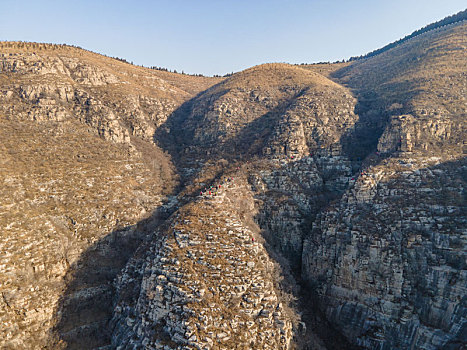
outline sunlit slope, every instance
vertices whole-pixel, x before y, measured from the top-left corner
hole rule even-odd
[[[321,75],[298,67],[284,64],[266,64],[251,68],[236,74],[209,89],[191,102],[184,115],[171,121],[171,131],[178,139],[177,145],[183,145],[185,154],[196,154],[203,157],[240,157],[263,156],[271,157],[294,156],[302,156],[317,149],[339,147],[339,139],[357,119],[353,112],[355,100],[349,90]]]
[[[438,151],[448,148],[453,152],[462,152],[463,136],[466,132],[465,125],[467,88],[466,84],[467,52],[467,25],[464,21],[433,30],[415,37],[385,52],[373,57],[356,61],[332,74],[333,78],[357,92],[364,112],[372,112],[375,120],[379,117],[388,118],[389,128],[398,129],[399,138],[390,141],[391,145],[381,147],[380,151],[407,150],[420,149]]]
[[[155,130],[184,102],[221,79],[188,76],[139,67],[78,48],[61,45],[9,42],[0,42],[0,49],[0,202],[1,261],[0,266],[0,318],[4,326],[0,332],[0,348],[60,348],[50,340],[52,326],[59,320],[60,304],[81,304],[76,314],[66,316],[74,322],[59,330],[70,333],[77,332],[91,344],[100,344],[106,339],[89,335],[107,322],[105,308],[111,304],[109,297],[111,280],[135,249],[145,232],[137,229],[136,224],[153,213],[178,182],[170,157],[153,144]],[[66,278],[82,268],[81,260],[85,252],[106,237],[111,237],[97,255],[102,259],[89,274],[76,278],[76,289],[70,288]],[[99,302],[99,312],[93,309],[93,297]]]
[[[18,119],[39,120],[54,120],[77,119],[91,126],[104,138],[117,142],[129,143],[129,136],[136,136],[152,142],[154,132],[182,103],[220,80],[216,78],[197,77],[154,70],[136,66],[81,49],[62,45],[8,42],[0,42],[0,110],[6,116]]]

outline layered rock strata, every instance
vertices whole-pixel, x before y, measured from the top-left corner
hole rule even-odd
[[[366,168],[350,187],[339,202],[320,214],[304,243],[303,266],[302,275],[315,285],[321,297],[321,304],[329,319],[341,329],[347,337],[365,348],[392,349],[397,348],[454,349],[467,341],[465,332],[467,311],[465,303],[467,280],[465,245],[467,236],[464,198],[466,164],[464,159],[454,159],[440,163],[440,157],[421,158],[407,155]]]

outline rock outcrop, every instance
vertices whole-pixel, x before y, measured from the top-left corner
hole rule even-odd
[[[3,79],[0,89],[0,111],[6,116],[20,120],[51,121],[62,121],[66,119],[77,119],[90,126],[103,138],[118,143],[130,143],[130,136],[136,136],[151,142],[155,131],[179,105],[198,92],[207,88],[220,79],[185,76],[133,66],[115,59],[108,58],[76,48],[65,46],[25,43],[2,42],[0,46],[0,73]]]
[[[290,307],[281,300],[278,291],[279,285],[275,277],[280,276],[280,268],[268,255],[261,243],[256,229],[245,224],[246,217],[239,210],[254,212],[254,203],[242,179],[216,182],[214,189],[207,191],[191,203],[179,209],[165,225],[165,229],[157,234],[140,258],[132,260],[117,281],[118,300],[112,321],[113,327],[112,346],[117,349],[136,349],[142,346],[157,349],[215,349],[220,348],[257,349],[289,349],[292,338],[292,319],[299,318]]]

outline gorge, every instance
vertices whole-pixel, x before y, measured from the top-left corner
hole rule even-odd
[[[370,57],[339,63],[300,65],[273,63],[256,66],[226,77],[193,76],[139,67],[72,46],[21,42],[0,42],[0,271],[0,347],[6,349],[448,349],[465,349],[467,342],[467,267],[466,164],[467,23],[462,19],[426,31]]]

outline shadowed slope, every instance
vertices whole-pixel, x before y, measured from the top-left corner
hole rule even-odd
[[[254,156],[275,157],[293,156],[300,157],[319,149],[330,150],[335,147],[340,148],[339,142],[340,136],[358,120],[353,112],[355,101],[349,91],[319,74],[285,64],[265,64],[238,73],[209,89],[186,104],[183,114],[169,119],[165,125],[170,131],[170,142],[177,144],[179,156],[183,158],[217,159],[222,158],[229,159]]]

